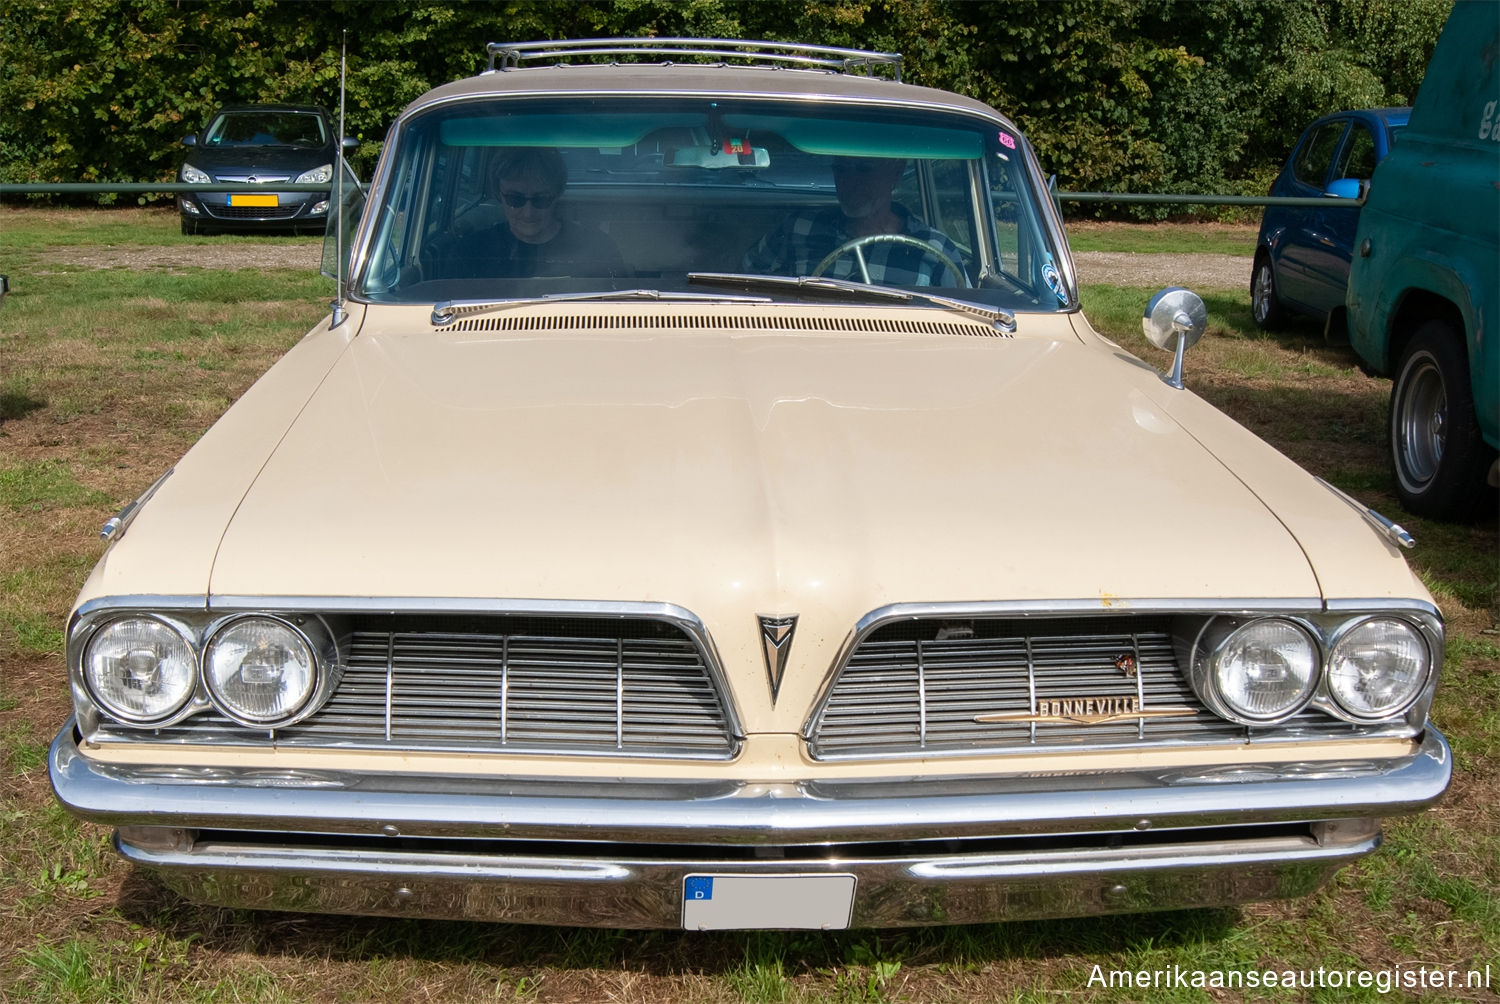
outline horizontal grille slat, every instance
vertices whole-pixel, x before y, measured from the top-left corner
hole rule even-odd
[[[698,645],[673,623],[624,618],[601,620],[444,615],[348,616],[339,634],[344,663],[336,689],[320,709],[302,721],[271,733],[246,730],[212,710],[152,734],[156,741],[262,743],[301,748],[336,746],[404,750],[713,757],[732,756],[737,742],[721,692]],[[140,731],[102,724],[102,738],[140,738]]]
[[[1190,743],[1245,742],[1252,731],[1214,715],[1199,701],[1178,662],[1169,623],[1165,618],[1139,616],[1026,622],[978,619],[957,631],[942,621],[903,620],[881,627],[859,643],[840,669],[814,724],[809,743],[814,757],[1019,752],[1082,747],[1153,746],[1166,740]],[[1183,717],[1143,717],[1126,711],[1113,718],[1083,722],[1038,715],[1034,702],[1102,701],[1131,708],[1137,698],[1145,710],[1184,709]],[[1307,734],[1330,737],[1357,733],[1357,728],[1310,710],[1289,722]],[[1024,720],[977,722],[976,716],[1011,715]]]

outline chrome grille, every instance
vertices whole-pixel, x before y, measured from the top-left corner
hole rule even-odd
[[[698,645],[676,626],[650,621],[572,621],[549,624],[531,618],[512,625],[428,622],[373,625],[366,618],[341,633],[342,676],[328,703],[308,718],[273,733],[251,732],[211,710],[153,734],[156,741],[263,743],[296,748],[325,747],[474,752],[607,754],[660,757],[721,758],[733,755],[737,743],[720,692]],[[103,725],[101,738],[141,738],[141,730]]]
[[[1115,618],[1019,623],[978,621],[957,631],[939,622],[904,622],[877,629],[857,646],[840,671],[810,732],[810,750],[818,758],[1005,752],[1078,747],[1243,742],[1253,738],[1250,730],[1217,717],[1198,700],[1177,662],[1170,625],[1159,618]],[[1040,702],[1087,699],[1123,704],[1135,699],[1144,710],[1183,709],[1183,716],[1159,717],[1125,714],[1103,722],[1051,721],[979,722],[975,717],[993,715],[1034,716]],[[1309,711],[1278,728],[1329,737],[1356,734],[1355,726]],[[1120,669],[1129,660],[1136,668],[1132,675]]]

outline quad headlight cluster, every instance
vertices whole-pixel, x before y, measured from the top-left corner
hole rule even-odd
[[[1435,667],[1434,653],[1422,631],[1407,619],[1373,614],[1325,629],[1290,617],[1216,618],[1206,623],[1193,646],[1190,675],[1196,693],[1212,710],[1226,718],[1247,725],[1270,725],[1287,720],[1311,705],[1352,722],[1367,723],[1392,719],[1410,709],[1426,691]]]
[[[215,706],[230,719],[250,727],[267,728],[287,725],[311,713],[331,689],[335,649],[326,629],[316,618],[297,624],[275,616],[242,614],[213,624],[201,636],[187,625],[150,614],[134,614],[111,619],[95,630],[82,651],[81,672],[84,688],[103,711],[123,722],[145,726],[165,725],[197,707]]]

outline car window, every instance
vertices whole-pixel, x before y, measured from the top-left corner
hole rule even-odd
[[[987,120],[865,106],[840,107],[758,99],[701,101],[672,97],[646,101],[599,98],[542,100],[481,99],[441,106],[415,116],[399,129],[385,191],[376,196],[375,224],[355,291],[378,302],[421,302],[642,288],[688,290],[693,272],[818,275],[907,288],[930,287],[1012,309],[1057,310],[1065,307],[1043,265],[1054,260],[1038,207],[1037,182],[1023,165],[1018,138]],[[860,233],[865,219],[887,221],[873,233]]]
[[[1296,178],[1301,183],[1319,188],[1323,187],[1333,157],[1347,125],[1343,120],[1322,124],[1306,139],[1298,150],[1293,163],[1293,171]]]
[[[1376,150],[1373,136],[1368,127],[1361,123],[1356,122],[1351,124],[1349,135],[1342,149],[1334,178],[1353,178],[1361,180],[1370,180],[1376,164]]]
[[[322,117],[316,113],[251,111],[221,113],[210,125],[205,135],[204,145],[214,147],[277,146],[307,148],[320,148],[328,143],[328,134]]]

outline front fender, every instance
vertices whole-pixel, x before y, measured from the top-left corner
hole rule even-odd
[[[1357,254],[1352,263],[1347,302],[1351,345],[1362,359],[1380,374],[1391,374],[1400,348],[1393,349],[1394,323],[1412,295],[1427,292],[1452,304],[1462,319],[1470,364],[1476,362],[1476,343],[1482,306],[1475,302],[1474,294],[1482,289],[1484,279],[1469,257],[1442,252],[1430,247],[1416,246],[1385,257],[1377,247],[1368,259]]]

